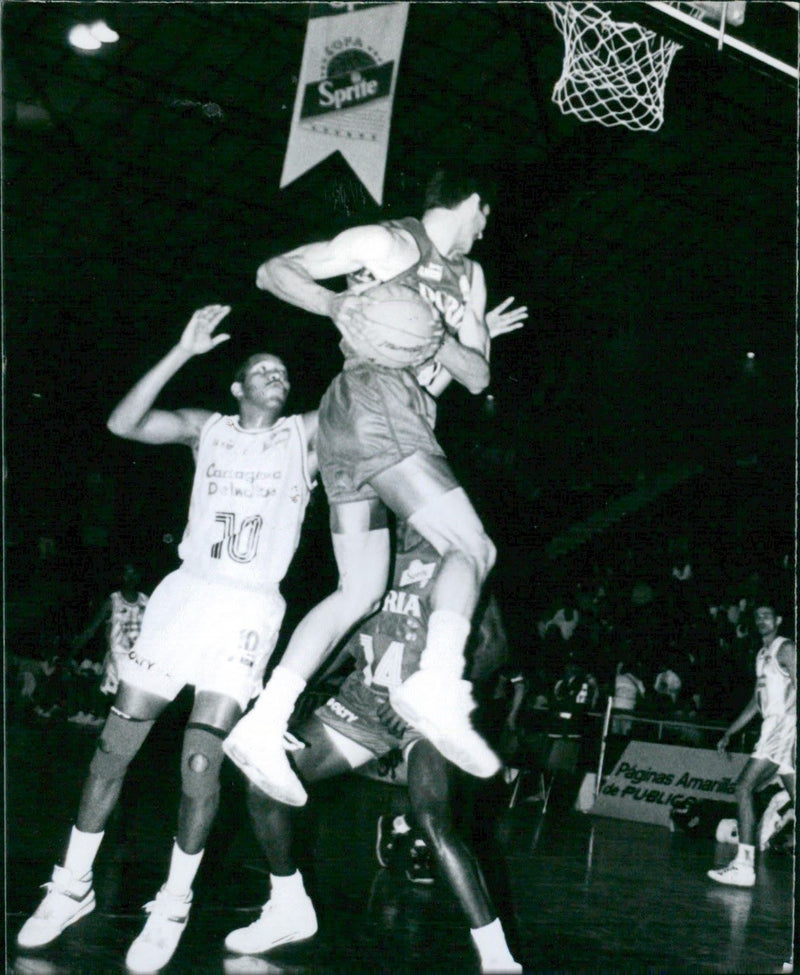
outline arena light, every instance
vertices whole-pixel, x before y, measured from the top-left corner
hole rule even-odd
[[[105,21],[100,20],[93,23],[89,28],[91,35],[100,42],[105,44],[112,43],[116,43],[119,39],[119,34],[107,25]]]
[[[73,26],[68,35],[68,40],[71,45],[78,50],[85,51],[93,51],[102,48],[102,42],[93,35],[88,26],[84,24]]]
[[[119,34],[110,27],[102,19],[89,25],[85,24],[78,24],[71,28],[68,35],[68,41],[75,49],[83,51],[97,51],[105,44],[116,43],[119,39]]]

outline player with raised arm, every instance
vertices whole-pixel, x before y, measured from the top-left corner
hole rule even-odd
[[[108,419],[108,428],[118,436],[148,444],[184,444],[194,452],[195,468],[187,524],[179,549],[182,565],[163,579],[150,598],[137,642],[119,665],[120,685],[89,769],[63,865],[56,866],[44,900],[18,933],[18,944],[25,949],[45,945],[95,907],[92,868],[108,820],[120,794],[127,770],[157,719],[185,685],[194,685],[194,702],[183,737],[178,825],[167,880],[145,909],[150,917],[127,953],[126,964],[132,972],[155,972],[168,963],[186,926],[192,899],[192,886],[219,803],[219,773],[223,759],[222,742],[252,698],[262,689],[265,668],[276,642],[286,607],[279,588],[296,549],[315,471],[316,414],[283,416],[290,385],[284,362],[269,353],[253,354],[238,370],[230,390],[238,403],[238,414],[226,416],[203,409],[160,410],[152,406],[167,381],[194,356],[206,353],[230,337],[213,332],[231,308],[214,304],[196,311],[176,344],[122,399]]]
[[[263,791],[284,802],[301,806],[307,798],[283,751],[282,736],[295,703],[311,675],[350,628],[377,606],[387,586],[390,555],[387,507],[427,539],[443,557],[431,603],[431,619],[419,669],[392,691],[392,704],[403,719],[423,733],[450,760],[472,774],[487,778],[499,770],[499,760],[470,722],[474,703],[470,683],[463,679],[464,649],[481,588],[495,560],[495,549],[469,499],[455,477],[434,434],[435,398],[453,378],[474,394],[489,385],[489,333],[485,319],[486,289],[482,268],[466,256],[485,229],[491,207],[477,180],[439,171],[428,185],[422,219],[410,218],[348,229],[328,242],[309,244],[266,262],[258,269],[257,286],[306,310],[332,319],[341,333],[345,367],[328,388],[320,405],[319,455],[322,478],[328,496],[333,547],[339,573],[339,587],[306,615],[294,632],[285,653],[253,710],[240,722],[225,744],[226,753]],[[437,310],[445,329],[441,345],[417,368],[392,368],[376,364],[370,356],[376,326],[369,319],[369,285],[389,281],[413,288]],[[350,288],[337,294],[318,282],[347,274]]]

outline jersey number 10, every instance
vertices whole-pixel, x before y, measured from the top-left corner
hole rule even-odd
[[[257,552],[259,538],[263,523],[262,515],[251,515],[242,519],[237,530],[236,523],[236,515],[231,512],[218,512],[215,517],[215,521],[223,523],[223,538],[211,546],[211,558],[220,559],[224,552],[234,562],[242,564],[252,561]]]

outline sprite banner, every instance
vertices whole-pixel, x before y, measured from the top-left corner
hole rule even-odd
[[[722,755],[712,750],[635,741],[630,741],[613,770],[605,777],[597,799],[590,811],[594,814],[669,826],[671,809],[677,800],[688,798],[733,803],[731,816],[736,816],[735,783],[748,758],[746,754],[737,753]]]
[[[283,188],[336,151],[340,152],[377,202],[382,204],[383,188],[394,91],[408,13],[408,3],[311,3],[309,10],[309,19],[288,144],[280,184]]]

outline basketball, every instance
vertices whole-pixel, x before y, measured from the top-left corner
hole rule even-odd
[[[405,285],[387,283],[378,285],[363,294],[373,302],[364,310],[365,317],[374,325],[378,326],[368,348],[364,353],[371,361],[384,366],[399,368],[413,367],[429,359],[444,336],[444,327],[438,314],[428,302],[416,291]]]

